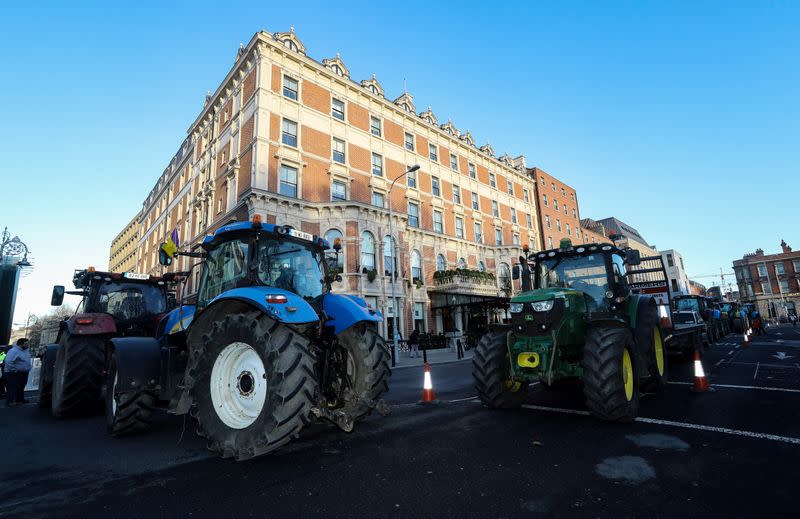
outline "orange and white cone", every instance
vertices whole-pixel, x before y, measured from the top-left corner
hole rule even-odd
[[[695,351],[694,356],[694,383],[692,389],[695,392],[703,392],[711,390],[710,386],[705,374],[702,363],[700,351]]]
[[[744,334],[742,347],[744,348],[748,348],[750,344],[750,338],[748,334]]]
[[[433,387],[430,367],[427,361],[424,366],[423,391],[421,400],[418,403],[423,404],[433,403],[437,402]]]

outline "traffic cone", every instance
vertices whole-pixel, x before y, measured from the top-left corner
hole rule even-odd
[[[418,402],[421,404],[428,404],[437,402],[432,383],[431,372],[429,364],[426,362],[424,366],[423,391],[421,400]]]
[[[661,328],[664,329],[671,329],[672,326],[669,317],[663,315],[660,319]]]
[[[709,383],[705,375],[702,363],[700,352],[696,350],[694,354],[694,383],[692,389],[693,392],[705,392],[711,390]]]
[[[748,348],[750,344],[750,339],[748,334],[744,334],[743,344],[743,348]]]

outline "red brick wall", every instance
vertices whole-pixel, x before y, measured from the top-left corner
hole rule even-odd
[[[305,80],[302,82],[301,97],[303,104],[315,109],[326,114],[330,114],[331,106],[331,97],[329,91],[309,81]]]

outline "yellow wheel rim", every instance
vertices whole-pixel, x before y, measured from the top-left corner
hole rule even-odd
[[[629,351],[626,347],[623,352],[622,363],[622,370],[624,387],[626,399],[629,401],[633,398],[634,381],[632,363]]]
[[[663,343],[661,334],[660,329],[656,326],[653,330],[653,337],[654,351],[657,369],[659,376],[663,376],[664,374],[665,363]]]

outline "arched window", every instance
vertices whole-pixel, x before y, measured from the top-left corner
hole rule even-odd
[[[363,231],[361,237],[361,269],[373,270],[376,268],[375,261],[375,256],[376,252],[375,247],[375,239],[372,233],[368,231]]]
[[[442,254],[438,254],[437,257],[437,271],[445,271],[447,268],[447,264],[445,258]]]
[[[418,250],[412,250],[411,257],[411,265],[412,279],[422,281],[423,277],[422,270],[422,263],[421,256]]]
[[[498,274],[499,288],[508,294],[510,294],[512,286],[511,281],[511,271],[509,265],[506,263],[501,263],[498,269]]]
[[[478,270],[481,272],[485,272],[485,265],[483,261],[479,261],[478,264]]]
[[[392,249],[393,239],[388,235],[384,237],[383,242],[384,265],[385,275],[389,275],[394,272],[394,268],[392,266],[393,251]],[[395,257],[394,265],[396,266],[397,262]]]
[[[341,231],[337,229],[330,229],[325,233],[324,238],[329,244],[331,248],[326,252],[326,256],[331,258],[336,257],[336,253],[333,249],[335,240],[339,238],[340,244],[343,236]],[[343,245],[338,256],[338,261],[339,271],[342,272],[344,271],[344,250]]]
[[[466,260],[462,257],[458,259],[458,268],[461,269],[465,269],[467,268],[467,264]]]

